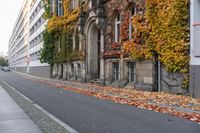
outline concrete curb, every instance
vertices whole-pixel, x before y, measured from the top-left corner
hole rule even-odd
[[[13,87],[10,85],[5,81],[1,79],[0,80],[0,81],[7,85],[9,87],[14,91],[17,93],[26,100],[39,110],[49,117],[50,118],[61,126],[69,132],[72,133],[78,133],[77,131],[72,128],[68,125],[63,122],[50,113],[48,112],[40,106],[37,104],[33,102],[35,101],[33,101],[21,93]]]

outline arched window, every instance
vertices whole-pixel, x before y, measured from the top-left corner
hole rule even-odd
[[[136,15],[137,12],[136,7],[133,7],[129,9],[129,16],[130,14],[129,19],[129,39],[133,38],[132,37],[133,28],[134,28],[132,24],[132,18],[135,14]]]
[[[114,25],[115,29],[114,28],[115,31],[115,42],[120,42],[120,36],[121,32],[120,34],[121,24],[121,13],[120,13],[116,16],[115,21],[115,27]]]

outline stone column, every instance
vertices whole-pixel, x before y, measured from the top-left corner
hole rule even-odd
[[[101,84],[104,84],[105,80],[105,61],[102,57],[100,60],[100,76]],[[104,31],[103,30],[99,31],[101,32],[101,36],[100,47],[100,53],[103,53],[104,51],[104,42],[105,44]]]
[[[67,78],[67,64],[63,64],[63,79],[66,80]]]
[[[77,81],[78,73],[78,69],[77,62],[75,62],[74,65],[74,72],[75,78]]]
[[[73,43],[72,48],[74,52],[76,46],[75,45],[75,35],[73,33],[72,41],[73,39]]]
[[[58,74],[57,78],[60,79],[61,73],[61,64],[58,64]]]
[[[79,51],[82,51],[83,50],[83,46],[84,36],[81,34],[79,34]]]
[[[81,67],[81,72],[82,80],[85,81],[86,81],[86,71],[85,66],[86,66],[84,61],[83,60]]]
[[[121,54],[120,57],[119,65],[120,73],[120,81],[123,82],[124,80],[124,65],[123,54]]]
[[[67,63],[66,66],[66,75],[67,79],[66,77],[67,80],[70,79],[70,71],[71,73],[70,67],[70,63]]]
[[[57,64],[54,64],[53,69],[52,77],[53,75],[54,79],[57,75],[58,70],[57,69]]]

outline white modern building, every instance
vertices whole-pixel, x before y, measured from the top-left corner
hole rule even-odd
[[[190,39],[191,43],[190,52],[191,57],[190,66],[190,94],[191,96],[200,98],[200,63],[200,0],[190,0],[191,4],[190,2],[190,20],[191,20],[190,24],[191,34]]]
[[[9,64],[12,69],[21,71],[26,72],[27,72],[26,68],[27,68],[29,63],[28,62],[28,55],[29,33],[29,28],[28,30],[29,24],[29,18],[28,20],[29,12],[29,7],[30,9],[29,1],[27,0],[25,0],[18,15],[16,22],[14,26],[12,34],[9,41],[9,47],[8,51],[9,59]]]
[[[46,20],[43,18],[44,10],[42,4],[42,0],[24,0],[24,2],[22,6],[15,24],[9,42],[9,48],[8,52],[9,58],[9,64],[12,70],[15,70],[21,72],[28,73],[39,76],[49,77],[50,71],[49,73],[49,68],[48,64],[44,64],[40,63],[39,56],[40,50],[43,46],[42,39],[42,34],[45,29]]]
[[[29,16],[29,48],[28,52],[29,54],[29,61],[28,72],[33,75],[48,77],[50,76],[50,72],[48,64],[44,64],[40,63],[39,57],[41,48],[43,47],[42,34],[45,29],[45,24],[46,26],[47,22],[43,17],[44,17],[44,10],[42,0],[31,0]]]

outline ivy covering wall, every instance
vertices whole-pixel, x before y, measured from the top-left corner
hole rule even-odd
[[[51,9],[51,4],[50,0],[43,0],[44,4],[45,14],[46,19],[48,19],[48,24],[47,22],[46,30],[43,34],[44,47],[41,51],[41,62],[45,62],[50,64],[51,66],[55,63],[63,63],[72,61],[79,60],[81,59],[80,54],[81,56],[81,51],[76,50],[76,54],[74,54],[73,49],[73,37],[76,27],[80,10],[79,8],[75,9],[70,9],[70,4],[71,0],[62,0],[62,4],[64,11],[64,15],[62,16],[57,16],[57,12],[51,12],[52,10],[57,11],[57,5],[52,7],[56,8],[55,9]],[[79,38],[77,36],[75,41],[77,44]],[[79,34],[77,33],[75,33],[75,34]]]
[[[161,0],[146,0],[145,6],[145,10],[144,15],[141,13],[139,13],[133,17],[133,21],[132,21],[134,29],[133,34],[133,39],[130,40],[124,43],[125,45],[125,49],[131,52],[132,58],[137,59],[151,59],[153,52],[158,52],[160,61],[164,64],[169,71],[174,72],[179,72],[183,73],[188,72],[189,60],[188,49],[189,51],[189,25],[188,21],[189,11],[188,7],[189,1],[187,0],[169,0],[165,1]]]
[[[159,59],[165,67],[169,72],[176,72],[188,74],[189,70],[189,11],[189,0],[165,0],[167,1],[159,0],[146,0],[143,4],[144,12],[140,12],[133,16],[132,23],[134,28],[133,35],[133,39],[128,41],[124,42],[125,50],[131,53],[131,57],[136,60],[148,59],[152,59],[155,52],[159,55]],[[182,84],[186,89],[188,86],[188,77],[186,77]],[[137,8],[142,8],[141,6]]]
[[[133,60],[152,60],[155,53],[159,55],[159,59],[168,71],[173,73],[176,72],[182,73],[188,75],[189,69],[189,19],[189,0],[137,0],[133,0],[134,4],[137,8],[137,14],[133,16],[132,22],[133,28],[132,39],[128,40],[129,28],[128,29],[130,17],[128,11],[124,11],[124,20],[121,25],[121,40],[120,44],[114,43],[111,48],[115,50],[108,52],[110,53],[105,53],[106,57],[113,57],[114,54],[118,59],[122,53],[123,54],[129,53]],[[83,59],[83,55],[77,48],[74,52],[72,47],[73,43],[73,39],[72,39],[74,32],[77,23],[80,10],[79,8],[75,9],[70,9],[70,0],[62,0],[64,11],[64,16],[59,16],[55,13],[51,13],[50,0],[43,0],[45,3],[45,16],[48,20],[47,29],[44,33],[43,37],[44,43],[44,47],[41,53],[41,61],[46,62],[50,64],[74,61]],[[186,76],[183,82],[183,87],[188,88],[188,77]],[[76,42],[78,42],[77,39],[78,33],[76,36]],[[121,42],[124,45],[121,46]],[[87,6],[87,3],[84,4]]]

